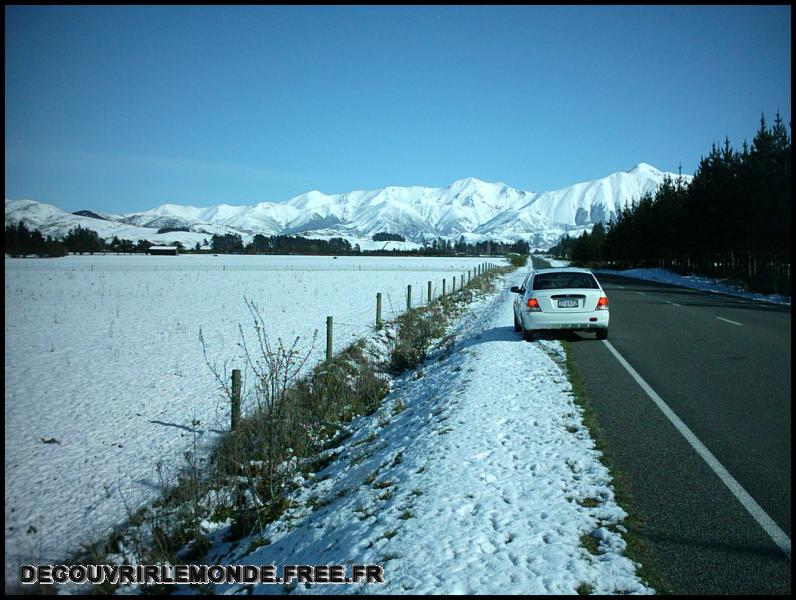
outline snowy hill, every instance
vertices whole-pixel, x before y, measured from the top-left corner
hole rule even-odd
[[[628,171],[615,173],[601,179],[579,183],[561,189],[539,193],[517,190],[503,183],[489,183],[473,178],[462,179],[442,188],[392,186],[372,191],[355,191],[333,195],[312,191],[278,203],[263,202],[252,206],[219,205],[205,208],[168,204],[146,211],[121,215],[98,214],[108,221],[78,214],[67,213],[53,206],[28,200],[6,201],[6,223],[22,222],[49,235],[62,238],[75,224],[94,229],[104,238],[148,239],[154,242],[180,241],[191,246],[215,234],[238,233],[247,241],[257,234],[269,235],[282,234],[327,237],[336,235],[359,241],[369,239],[377,232],[397,233],[415,242],[442,237],[456,240],[462,235],[469,241],[489,239],[508,240],[529,239],[533,247],[547,248],[565,233],[590,230],[594,223],[611,221],[620,209],[648,192],[654,192],[665,176],[677,177],[642,162]],[[189,228],[189,232],[156,233],[162,227]]]
[[[110,241],[115,235],[120,239],[129,239],[133,241],[144,239],[157,243],[171,243],[178,241],[189,247],[211,238],[213,234],[238,233],[236,229],[218,225],[208,225],[204,227],[192,227],[190,232],[173,232],[162,234],[156,233],[160,227],[188,226],[182,222],[169,217],[160,220],[152,219],[138,222],[123,215],[103,215],[105,219],[101,219],[66,212],[52,205],[29,200],[5,200],[5,221],[6,225],[22,222],[30,229],[38,229],[45,237],[62,238],[74,227],[79,226],[96,231],[105,241]]]

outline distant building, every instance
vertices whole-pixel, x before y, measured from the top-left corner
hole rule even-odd
[[[171,255],[178,256],[178,247],[174,246],[150,246],[147,254],[154,255]]]

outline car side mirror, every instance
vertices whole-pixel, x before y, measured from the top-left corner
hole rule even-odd
[[[523,293],[523,291],[520,287],[516,286],[512,286],[509,290],[513,293],[519,293],[517,294]]]

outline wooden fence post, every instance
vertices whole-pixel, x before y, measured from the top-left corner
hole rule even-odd
[[[412,286],[408,284],[407,289],[407,311],[411,309],[411,302]]]
[[[456,276],[453,277],[452,286],[452,293],[455,293],[456,285]]]
[[[234,431],[237,429],[240,418],[240,405],[241,383],[241,371],[238,369],[233,369],[232,374],[231,422],[231,430]]]
[[[333,316],[327,316],[327,329],[326,352],[326,360],[331,361],[333,353],[332,351],[333,339]]]
[[[376,298],[376,327],[377,329],[381,327],[382,319],[381,321],[382,303],[382,297],[381,293],[377,293]]]
[[[427,285],[428,287],[427,300],[427,304],[431,305],[432,297],[432,282],[428,281]]]
[[[444,278],[442,281],[442,296],[443,298],[446,294],[446,281]]]

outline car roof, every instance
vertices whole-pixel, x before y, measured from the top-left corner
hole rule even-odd
[[[594,274],[590,270],[582,268],[570,267],[562,267],[556,268],[535,269],[531,271],[535,274],[539,274],[555,272],[582,273]]]

